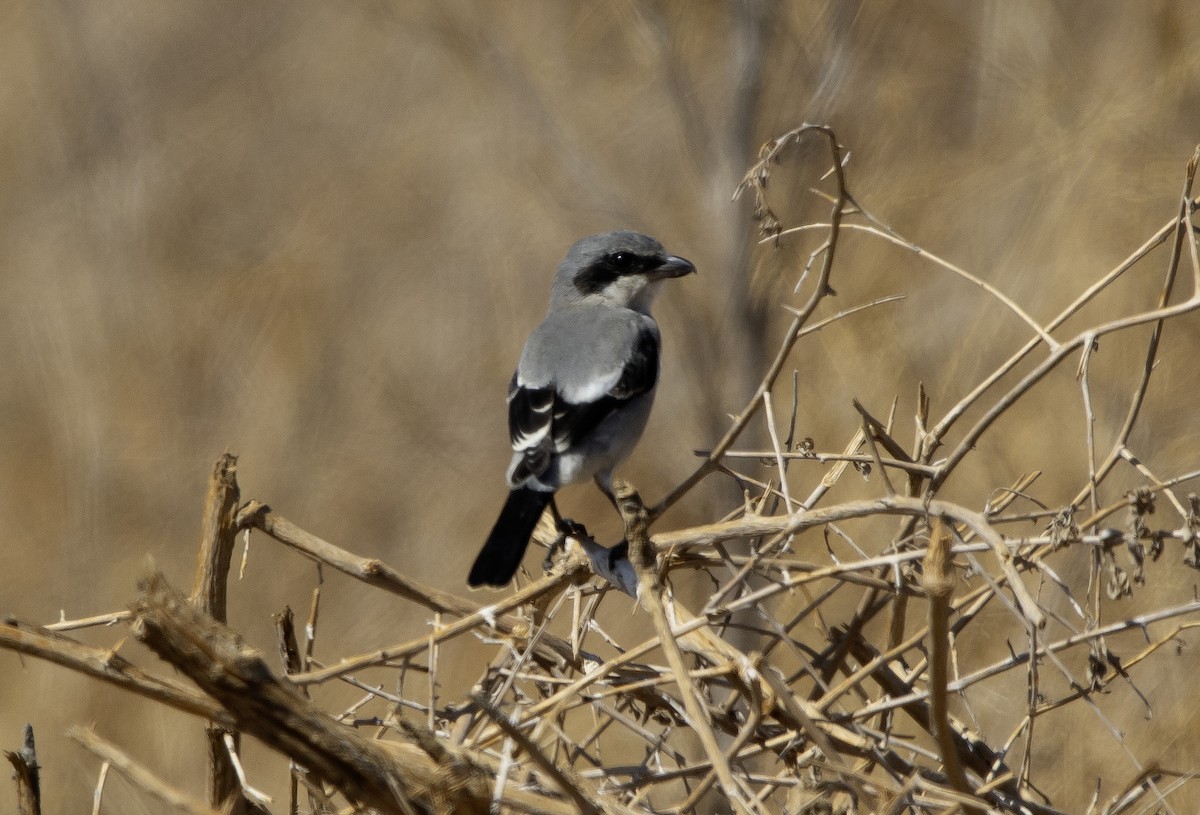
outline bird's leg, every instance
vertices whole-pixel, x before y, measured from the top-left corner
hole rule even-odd
[[[599,473],[594,476],[594,481],[598,487],[605,495],[616,510],[620,513],[620,508],[611,485],[611,472],[602,474]]]
[[[555,500],[552,498],[549,505],[550,510],[561,540],[569,536],[582,537],[590,537],[584,525],[571,519],[562,516],[557,507]]]
[[[550,570],[553,566],[553,558],[557,552],[565,549],[566,537],[590,537],[585,527],[581,524],[571,519],[564,518],[559,511],[555,501],[552,497],[548,506],[558,534],[548,551],[543,563],[543,570]]]

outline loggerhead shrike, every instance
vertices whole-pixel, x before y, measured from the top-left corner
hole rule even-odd
[[[659,370],[660,332],[649,310],[664,280],[695,272],[692,262],[667,253],[657,240],[632,231],[618,231],[586,237],[571,246],[554,279],[548,314],[528,338],[508,390],[510,439],[514,453],[506,475],[510,494],[468,577],[469,586],[505,586],[517,571],[535,526],[548,504],[560,521],[552,496],[560,487],[592,478],[612,501],[612,470],[629,455],[644,430],[650,412]]]

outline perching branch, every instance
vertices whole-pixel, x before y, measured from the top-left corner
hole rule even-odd
[[[817,238],[795,275],[809,294],[786,333],[751,399],[693,472],[650,511],[626,484],[619,484],[626,545],[574,538],[540,576],[483,605],[321,539],[254,500],[239,508],[234,459],[222,456],[210,484],[192,604],[152,574],[133,610],[57,621],[50,629],[114,636],[111,648],[95,648],[50,630],[9,622],[0,625],[0,648],[47,660],[215,724],[232,776],[220,801],[268,803],[260,767],[225,733],[246,732],[289,761],[289,812],[299,813],[301,787],[313,813],[359,812],[694,813],[713,802],[745,812],[925,813],[934,811],[1059,813],[1052,800],[1065,784],[1088,784],[1080,768],[1047,758],[1074,717],[1091,716],[1113,742],[1109,810],[1192,811],[1182,791],[1197,772],[1157,770],[1154,753],[1122,737],[1112,708],[1124,703],[1158,713],[1174,689],[1140,684],[1194,639],[1200,616],[1189,575],[1200,566],[1200,496],[1175,489],[1200,477],[1200,466],[1177,437],[1140,438],[1160,394],[1148,384],[1171,342],[1187,335],[1164,327],[1200,307],[1200,262],[1190,164],[1175,219],[1048,323],[970,271],[930,254],[871,214],[847,188],[845,154],[829,128],[805,125],[767,144],[745,181],[764,229],[777,240]],[[793,360],[799,338],[895,296],[819,318],[834,273],[846,280],[838,250],[845,232],[910,251],[983,291],[980,320],[1021,320],[1032,332],[1021,347],[934,422],[924,384],[897,380],[889,393],[916,394],[913,447],[902,446],[903,399],[881,421],[856,402],[833,407],[847,442],[834,454],[804,436],[812,407],[795,371],[789,401],[773,389]],[[261,532],[318,566],[304,643],[287,614],[278,617],[279,673],[222,624],[233,535]],[[1013,407],[1041,397],[1036,385],[1077,359],[1088,423],[1087,452],[1066,466],[1080,482],[1039,478],[1041,465],[1023,461],[1029,441],[1010,443],[1004,466],[955,480],[956,469],[986,432],[1005,442]],[[830,222],[786,228],[765,193],[781,155],[812,135],[823,139],[833,163]],[[351,641],[324,621],[320,660],[312,649],[319,601],[323,621],[337,620],[339,591],[322,585],[328,566],[383,603],[402,607],[414,621],[391,639],[364,625]],[[1087,307],[1172,236],[1165,272],[1141,309],[1088,322]],[[737,483],[741,501],[699,508],[703,522],[648,535],[647,525],[715,471]],[[1094,339],[1139,327],[1151,335],[1139,368],[1114,384],[1095,357]],[[129,631],[192,681],[158,676],[117,654]],[[139,786],[189,812],[216,810],[143,768]],[[109,744],[96,801],[109,767],[135,779],[129,757]],[[732,449],[750,426],[771,440],[767,450]],[[1018,689],[1008,711],[992,705],[1005,674]],[[1106,429],[1101,393],[1129,407]],[[1192,294],[1174,292],[1185,256],[1192,264]],[[986,657],[964,642],[1009,642],[1008,651]],[[1136,488],[1119,498],[1111,493],[1114,471]],[[1026,423],[1037,444],[1059,446],[1060,439]],[[438,541],[448,559],[466,551],[456,541]],[[1080,579],[1076,561],[1095,563],[1091,581]],[[966,416],[975,424],[953,439],[949,435]],[[1056,336],[1070,318],[1074,336]],[[1097,440],[1115,438],[1108,456]]]

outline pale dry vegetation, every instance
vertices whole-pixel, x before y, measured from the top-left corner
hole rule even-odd
[[[256,10],[237,3],[194,10],[31,7],[4,11],[3,225],[0,517],[9,536],[0,586],[3,644],[27,655],[0,655],[0,746],[16,751],[26,721],[36,728],[46,811],[81,811],[101,788],[101,811],[211,810],[204,789],[277,812],[373,808],[468,811],[502,798],[513,811],[943,811],[950,807],[1077,812],[1188,812],[1196,809],[1195,616],[1197,272],[1188,161],[1200,131],[1200,15],[1184,4],[1016,14],[946,3],[930,14],[817,2],[765,8],[629,3],[582,12],[547,3],[532,17],[474,4]],[[555,257],[578,234],[618,226],[646,229],[701,268],[658,307],[668,352],[654,422],[626,474],[650,502],[639,600],[613,589],[574,548],[543,577],[533,554],[514,593],[468,595],[461,578],[502,497],[504,385],[524,333],[538,320]],[[641,539],[640,501],[628,494],[624,523],[583,487],[563,497],[600,543]],[[198,569],[193,544],[204,462],[226,444],[241,455],[240,471],[222,457],[210,482]],[[763,140],[774,136],[742,183],[741,204],[727,203]],[[788,131],[804,120],[831,121],[835,131]],[[0,810],[16,807],[14,784],[0,789]]]

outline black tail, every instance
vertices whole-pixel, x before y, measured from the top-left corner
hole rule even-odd
[[[530,538],[542,513],[553,497],[553,492],[544,492],[522,487],[512,490],[487,540],[472,566],[468,579],[469,587],[484,585],[503,587],[509,583],[520,565]]]

